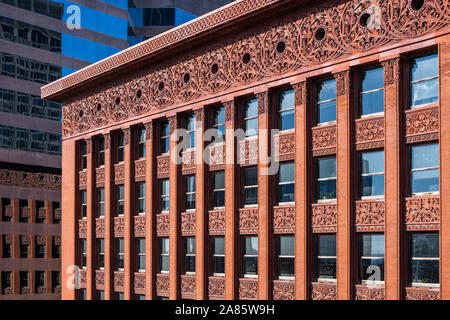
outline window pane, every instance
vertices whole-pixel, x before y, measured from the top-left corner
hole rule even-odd
[[[318,105],[318,116],[317,123],[324,123],[337,120],[336,119],[336,101],[335,100],[322,103]]]
[[[363,197],[384,195],[384,174],[379,174],[381,175],[366,176],[362,177],[362,195]]]
[[[436,79],[432,79],[412,84],[411,91],[411,105],[416,106],[426,104],[433,103],[438,101],[439,87],[439,80],[437,77]]]
[[[187,194],[186,197],[186,208],[187,210],[191,210],[196,208],[196,195],[194,194]]]
[[[244,128],[246,137],[254,136],[258,134],[258,118],[253,118],[245,121],[245,126]]]
[[[318,178],[325,178],[336,177],[336,158],[334,157],[332,158],[325,158],[319,159],[317,160]]]
[[[168,238],[164,238],[162,239],[161,240],[161,253],[164,254],[169,254],[169,240]]]
[[[336,256],[336,235],[321,235],[317,236],[317,248],[318,256]]]
[[[186,192],[195,192],[195,176],[193,175],[191,176],[187,176],[186,179]]]
[[[294,258],[278,258],[278,268],[279,276],[289,277],[293,277],[295,273],[294,268]]]
[[[435,169],[431,170],[427,170],[423,171],[412,172],[412,193],[433,192],[439,191],[439,169]]]
[[[279,130],[289,130],[294,128],[295,126],[295,111],[293,110],[288,110],[290,111],[285,111],[281,113],[280,114],[280,121],[281,121]]]
[[[169,256],[162,256],[161,261],[161,270],[164,271],[169,271]]]
[[[214,247],[214,254],[221,255],[221,254],[225,254],[224,248],[225,246],[225,241],[224,237],[215,237],[214,239],[213,237]]]
[[[225,172],[216,172],[218,173],[214,173],[214,189],[221,189],[225,188],[224,173]]]
[[[376,69],[371,69],[362,71],[361,74],[362,88],[361,86],[362,92],[385,88],[384,87],[384,69],[382,68],[374,68]]]
[[[361,245],[361,255],[367,257],[384,257],[384,235],[382,234],[362,234],[361,237],[362,244]]]
[[[256,185],[258,184],[257,173],[257,167],[250,167],[252,168],[248,168],[244,169],[244,172],[245,186],[249,186]]]
[[[412,276],[411,282],[418,283],[439,283],[439,260],[413,260],[411,263],[411,278]]]
[[[145,239],[138,239],[138,253],[143,254],[145,254]]]
[[[246,188],[244,191],[244,204],[246,205],[250,205],[257,204],[258,202],[258,188],[256,187],[252,188]]]
[[[361,169],[363,174],[376,173],[383,173],[384,171],[384,153],[385,152],[382,151],[378,152],[372,152],[362,153],[361,156]]]
[[[215,109],[214,114],[214,125],[222,124],[225,123],[225,109],[226,108],[223,107]]]
[[[324,199],[322,200],[332,199],[336,199],[336,179],[332,180],[318,181],[318,199]]]
[[[161,194],[164,195],[169,195],[169,180],[167,179],[161,181],[161,191],[162,189]]]
[[[186,256],[185,259],[185,271],[188,272],[195,272],[195,256]]]
[[[214,193],[213,206],[216,207],[224,207],[225,205],[225,191],[215,191]]]
[[[281,92],[279,96],[280,104],[280,108],[281,110],[293,108],[295,107],[295,99],[294,90],[288,90]]]
[[[257,255],[258,253],[258,237],[245,237],[245,255]]]
[[[318,84],[318,101],[323,101],[333,99],[337,98],[336,97],[336,80],[334,79],[329,79],[331,80],[324,81]]]
[[[295,184],[293,183],[289,183],[291,184],[284,184],[279,186],[280,190],[279,202],[294,202],[295,200]]]
[[[362,109],[361,114],[364,115],[372,114],[382,112],[384,111],[384,91],[382,91],[384,90],[366,93],[362,95]]]
[[[412,76],[412,81],[415,81],[424,79],[438,76],[439,73],[438,68],[438,55],[436,54],[417,58],[413,60],[411,72]]]
[[[253,99],[244,103],[244,117],[246,118],[253,117],[257,117],[258,115],[258,101],[257,99]]]
[[[244,273],[248,275],[257,275],[257,268],[258,258],[256,257],[244,257]]]
[[[295,181],[295,167],[294,162],[287,162],[289,163],[284,163],[280,164],[280,169],[279,182],[286,182]]]
[[[412,147],[412,156],[411,154],[412,162],[412,169],[426,168],[439,166],[439,144],[429,144],[427,145],[421,145]]]
[[[336,279],[336,259],[334,258],[319,258],[317,261],[316,271],[317,275],[317,278],[328,279]]]
[[[294,251],[295,246],[294,237],[292,236],[280,236],[279,240],[280,242],[280,252],[279,254],[283,256],[294,256],[295,254],[295,249]]]
[[[213,272],[216,273],[225,273],[225,265],[224,267],[225,261],[223,256],[221,257],[214,257],[213,260]]]
[[[411,247],[412,257],[423,258],[439,258],[439,234],[435,233],[412,233],[411,236],[412,241],[411,242]]]
[[[377,259],[361,259],[360,262],[360,280],[383,281],[384,281],[384,258],[379,258]]]

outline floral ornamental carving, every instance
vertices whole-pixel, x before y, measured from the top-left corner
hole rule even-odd
[[[256,279],[252,279],[241,278],[239,281],[238,295],[240,300],[257,300],[258,298],[258,280]]]
[[[46,241],[46,236],[41,235],[37,235],[39,236],[36,236],[36,243],[39,245],[46,245],[47,239]]]
[[[146,284],[146,274],[144,273],[134,273],[134,292],[137,294],[145,294]]]
[[[332,154],[336,153],[337,139],[337,133],[336,126],[335,125],[331,126],[321,127],[316,127],[312,129],[312,147],[314,156],[318,156]]]
[[[251,138],[240,141],[239,147],[240,151],[239,153],[240,155],[240,159],[239,161],[241,165],[252,165],[257,164],[258,158],[258,139],[256,138]]]
[[[356,121],[356,145],[357,150],[362,150],[376,148],[380,148],[384,146],[384,118],[378,118],[374,119],[364,119]]]
[[[209,150],[209,165],[210,171],[221,170],[225,169],[225,160],[226,146],[224,142],[219,142],[221,143],[216,143],[208,146]]]
[[[258,114],[264,114],[268,112],[269,108],[269,94],[268,90],[263,92],[255,94],[258,101]]]
[[[82,288],[86,288],[87,284],[87,273],[86,269],[80,269],[79,274],[80,287]]]
[[[80,188],[86,187],[87,185],[87,171],[83,170],[85,171],[79,171],[79,184]]]
[[[207,92],[211,94],[217,93],[225,90],[231,86],[231,83],[229,79],[229,71],[231,62],[229,54],[225,48],[219,48],[219,49],[211,51],[206,52],[201,59],[200,77],[201,81],[201,87]]]
[[[225,297],[225,279],[222,277],[209,277],[208,280],[208,295],[210,299],[223,300]]]
[[[426,141],[435,140],[439,139],[439,112],[438,107],[433,107],[431,108],[423,108],[415,110],[410,110],[406,111],[406,135],[407,143],[412,143]]]
[[[224,235],[225,233],[225,211],[223,210],[210,210],[208,216],[208,224],[209,234],[212,235]]]
[[[234,121],[236,118],[236,104],[234,100],[230,101],[224,102],[225,112],[225,118],[226,122]]]
[[[131,111],[132,115],[137,116],[145,113],[151,110],[148,99],[150,94],[148,93],[149,87],[149,83],[148,79],[146,75],[139,75],[127,83],[127,87],[128,93],[130,100]]]
[[[104,185],[105,179],[105,168],[103,167],[99,167],[101,168],[96,168],[96,183],[99,187],[100,186]]]
[[[95,286],[97,290],[104,290],[104,282],[105,284],[104,271],[102,270],[96,270],[95,273]]]
[[[181,275],[181,292],[182,298],[189,299],[195,299],[196,291],[196,278],[195,276],[187,275]]]
[[[311,85],[310,82],[304,81],[292,85],[295,93],[295,105],[297,106],[304,105],[310,93],[310,89]]]
[[[97,239],[98,238],[103,238],[105,234],[105,219],[103,218],[96,218],[95,231]]]
[[[406,226],[408,231],[414,231],[419,230],[423,231],[432,230],[439,230],[440,222],[440,197],[414,197],[412,198],[407,198],[405,201],[405,220]]]
[[[114,171],[115,169],[114,175],[115,183],[121,183],[124,181],[125,177],[124,164],[122,163],[118,164],[115,164],[114,167]]]
[[[170,162],[169,164],[170,159],[169,155],[164,155],[157,157],[157,175],[158,179],[161,178],[167,178],[169,175]]]
[[[239,228],[240,234],[257,234],[258,232],[258,215],[259,211],[258,208],[242,208],[244,209],[239,209]]]
[[[0,184],[7,186],[13,186],[45,189],[52,190],[60,190],[61,186],[61,175],[29,172],[21,171],[17,171],[6,169],[0,169]]]
[[[280,206],[273,208],[273,224],[274,232],[278,234],[285,233],[295,233],[295,215],[296,211],[295,206]]]
[[[146,170],[146,160],[144,159],[140,160],[135,161],[135,177],[138,178],[145,178]]]
[[[336,93],[338,97],[341,96],[349,95],[350,94],[351,86],[351,78],[350,71],[345,71],[337,73],[334,76],[336,80]]]
[[[148,122],[144,124],[146,132],[146,140],[152,140],[153,138],[153,122],[151,121],[149,122]]]
[[[196,229],[196,213],[194,212],[186,212],[181,214],[181,231],[183,236],[194,235],[195,235]]]
[[[137,237],[145,237],[146,235],[146,217],[144,216],[139,215],[134,217],[134,236]]]
[[[384,82],[385,86],[396,84],[399,84],[401,77],[401,62],[400,58],[393,58],[395,59],[388,60],[381,63],[384,69]]]
[[[440,300],[440,293],[439,289],[418,288],[406,288],[405,291],[406,291],[405,298],[407,300]]]
[[[124,217],[122,216],[118,216],[120,217],[114,217],[114,236],[117,237],[124,237]]]
[[[355,292],[355,300],[384,300],[385,296],[384,291],[384,287],[371,287],[363,285],[356,285]]]
[[[87,220],[85,219],[80,219],[78,222],[78,234],[79,238],[84,239],[82,238],[87,238]]]
[[[295,300],[295,281],[282,281],[274,280],[273,283],[273,299],[276,300]]]
[[[195,150],[187,150],[189,151],[182,152],[182,172],[184,175],[195,174],[196,170],[195,159]]]
[[[312,224],[313,232],[317,233],[324,232],[336,232],[337,220],[337,205],[333,203],[334,204],[312,204]]]
[[[275,149],[274,156],[280,160],[278,161],[285,161],[294,160],[295,158],[295,132],[290,132],[286,133],[281,133],[275,136],[274,139],[274,145],[279,147]]]
[[[158,296],[164,297],[168,297],[169,295],[169,275],[167,274],[157,274],[156,277],[156,291]]]
[[[356,201],[356,212],[355,219],[356,229],[358,232],[375,231],[384,231],[385,215],[385,201]]]
[[[169,233],[169,214],[157,214],[156,217],[156,231],[158,236],[167,236]]]
[[[336,300],[336,285],[332,284],[318,283],[312,283],[311,294],[311,299],[314,300]]]
[[[114,283],[114,291],[117,292],[123,292],[124,290],[124,272],[119,271],[115,271],[114,274],[113,285]]]
[[[357,52],[364,52],[407,39],[433,33],[449,25],[449,9],[448,0],[426,0],[419,6],[412,5],[412,0],[384,1],[380,0],[366,1],[353,0],[340,3],[333,2],[317,7],[290,14],[288,18],[282,18],[273,26],[256,26],[246,35],[239,34],[226,41],[220,40],[208,50],[182,53],[179,58],[169,62],[165,60],[145,70],[145,75],[129,76],[121,80],[112,79],[94,92],[81,93],[67,101],[63,111],[63,133],[66,137],[108,124],[151,113],[173,106],[181,106],[200,97],[217,94],[275,76],[290,74],[295,75],[313,66],[318,67],[336,58],[346,57]],[[211,28],[248,14],[250,8],[264,8],[279,1],[273,0],[244,0],[191,23],[124,52],[68,78],[62,79],[42,89],[43,96],[47,96],[86,80],[155,52],[164,47]],[[382,63],[385,67],[385,84],[398,83],[400,69],[395,59]],[[350,83],[345,81],[342,86],[338,83],[338,93],[348,92]]]

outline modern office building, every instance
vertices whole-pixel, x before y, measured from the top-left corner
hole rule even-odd
[[[133,1],[133,8],[128,8],[128,0],[110,0],[106,1],[92,0],[0,0],[0,197],[1,201],[0,242],[0,270],[1,274],[0,299],[59,299],[60,262],[59,258],[60,228],[61,118],[61,104],[40,99],[40,86],[70,74],[88,65],[120,51],[141,40],[146,36],[166,30],[213,9],[227,1],[140,1]],[[76,23],[77,13],[81,29],[68,28],[67,22]],[[154,6],[171,6],[175,6],[170,8],[150,8]],[[140,28],[128,28],[129,24]]]
[[[450,4],[449,0],[337,1],[253,0],[239,0],[174,30],[166,32],[81,71],[42,87],[42,97],[64,103],[63,130],[62,207],[63,211],[62,270],[74,265],[80,268],[80,287],[62,287],[62,299],[450,299],[450,196],[439,190],[450,190],[450,109],[444,106],[450,99]],[[224,140],[205,141],[204,134],[213,127]],[[179,163],[178,135],[184,128],[186,144]],[[267,129],[278,129],[272,146]],[[240,139],[234,137],[235,129],[242,129]],[[278,165],[278,170],[267,172],[268,168]],[[63,283],[72,275],[63,274]]]

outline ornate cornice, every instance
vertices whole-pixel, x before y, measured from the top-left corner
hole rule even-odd
[[[269,26],[258,26],[244,34],[239,34],[218,42],[207,49],[202,47],[176,56],[163,64],[154,64],[142,70],[142,74],[125,77],[119,77],[97,87],[95,91],[70,94],[63,111],[63,136],[69,137],[92,129],[145,115],[155,114],[171,107],[182,107],[191,102],[253,84],[284,75],[295,76],[313,67],[318,68],[338,58],[376,49],[391,43],[416,38],[449,26],[449,6],[438,0],[425,1],[421,10],[415,11],[409,4],[409,0],[384,1],[378,0],[363,2],[356,0],[349,0],[345,3],[327,2],[315,7],[302,10]],[[284,0],[241,0],[212,14],[150,40],[43,88],[43,96],[48,97],[98,75],[145,56],[149,52],[181,40],[186,35],[185,39],[196,34],[192,29],[208,30],[208,26],[200,24],[210,21],[214,27],[236,18],[244,16],[253,10],[278,3]],[[350,91],[349,71],[336,74],[338,95],[346,94]],[[398,77],[398,70],[395,63],[388,60],[386,64],[386,84],[390,83]],[[377,21],[377,26],[364,26],[360,20],[365,13],[372,15],[371,21]],[[136,99],[148,102],[136,104]],[[167,43],[161,40],[169,37]],[[172,39],[175,34],[180,38]]]
[[[61,186],[61,175],[44,173],[39,173],[22,171],[18,171],[7,169],[0,169],[0,184],[2,185],[22,187],[36,188],[52,190],[60,190]]]

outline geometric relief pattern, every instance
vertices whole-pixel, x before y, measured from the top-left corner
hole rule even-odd
[[[254,279],[240,278],[239,281],[238,295],[239,299],[244,300],[254,300],[258,299],[258,280]]]
[[[156,231],[158,236],[168,236],[169,234],[169,214],[157,214],[156,217]]]
[[[384,201],[356,201],[356,211],[355,220],[356,230],[359,232],[367,232],[371,231],[373,232],[380,231],[384,231],[385,211],[385,205]]]
[[[332,154],[336,153],[337,134],[337,130],[335,125],[331,126],[319,127],[312,128],[312,142],[313,156],[320,156]]]
[[[196,229],[196,213],[194,212],[186,212],[181,214],[181,231],[183,236],[186,236],[195,235]]]
[[[406,291],[405,298],[407,300],[440,300],[440,293],[439,289],[419,288],[406,288],[405,291]]]
[[[144,159],[140,160],[135,161],[135,177],[138,178],[138,177],[140,178],[144,177],[145,179],[146,167],[146,160]]]
[[[258,232],[258,215],[259,211],[258,208],[242,208],[240,209],[239,210],[239,228],[240,234],[257,234]]]
[[[378,118],[374,119],[362,119],[356,120],[356,146],[357,150],[362,150],[376,148],[382,148],[384,144],[384,118]]]
[[[439,230],[440,222],[440,199],[438,195],[434,197],[414,197],[405,199],[405,220],[406,226],[408,231],[416,231]]]
[[[103,270],[96,270],[95,273],[95,288],[98,290],[104,290],[104,276],[105,274]]]
[[[196,278],[195,276],[187,275],[181,275],[181,292],[182,298],[187,299],[195,299],[196,291]]]
[[[84,239],[87,238],[87,220],[83,219],[80,219],[78,222],[78,235],[80,239]]]
[[[273,283],[273,299],[276,300],[295,300],[295,281],[282,281],[274,280]]]
[[[8,169],[0,169],[0,185],[37,188],[52,190],[61,190],[61,175],[42,173],[20,171],[16,171]]]
[[[145,294],[146,284],[146,277],[145,273],[134,273],[134,292],[137,294]]]
[[[114,237],[124,237],[124,217],[122,216],[118,216],[120,217],[114,217]]]
[[[273,223],[274,233],[278,234],[287,233],[295,233],[295,206],[280,206],[273,208]]]
[[[222,277],[209,277],[208,280],[208,295],[210,299],[220,300],[224,299],[225,295],[225,279]]]
[[[135,216],[134,219],[134,236],[137,237],[145,237],[146,233],[146,223],[145,216]]]
[[[437,140],[439,137],[439,111],[438,107],[433,107],[429,108],[424,108],[409,110],[406,111],[406,139],[407,143],[415,143],[419,142]]]
[[[239,146],[239,162],[242,166],[247,165],[253,165],[257,164],[258,154],[258,139],[256,138],[247,138],[244,140],[240,141]]]
[[[157,159],[157,178],[159,179],[164,178],[168,178],[169,176],[169,171],[170,163],[169,161],[170,159],[168,155],[164,155],[162,156],[158,156]]]
[[[103,238],[105,234],[105,219],[103,218],[96,218],[95,231],[96,237],[99,238]]]
[[[169,293],[169,275],[165,274],[157,274],[156,277],[156,291],[158,296],[163,297],[168,297]]]
[[[356,285],[355,289],[355,300],[384,300],[384,287],[370,287],[363,285]]]
[[[328,2],[306,9],[302,8],[288,17],[279,19],[275,26],[257,26],[243,34],[237,34],[225,41],[220,40],[206,50],[202,48],[181,55],[176,59],[151,66],[140,75],[130,75],[126,78],[107,83],[97,91],[75,96],[64,106],[63,119],[63,135],[69,136],[101,125],[151,113],[173,106],[180,106],[201,97],[222,92],[268,78],[317,66],[338,58],[351,55],[355,52],[366,52],[387,44],[424,35],[442,29],[449,24],[449,0],[426,0],[421,7],[411,6],[411,0],[397,0],[393,1],[377,0],[368,1],[351,0],[338,2]],[[135,60],[209,29],[246,15],[253,10],[280,2],[279,0],[243,0],[177,29],[162,35],[67,78],[62,79],[41,89],[44,96],[76,84],[129,62]],[[118,96],[124,97],[119,102]]]
[[[104,184],[105,178],[105,168],[103,167],[99,167],[101,168],[96,168],[96,183],[98,186],[102,186]]]
[[[114,278],[113,282],[114,286],[114,291],[117,292],[123,292],[124,290],[124,272],[120,271],[114,271]]]
[[[208,220],[208,224],[209,234],[212,235],[224,235],[225,231],[225,211],[223,210],[211,210],[210,212],[209,210]]]
[[[286,133],[284,132],[274,136],[274,147],[275,145],[274,157],[279,159],[277,161],[285,161],[294,160],[295,156],[295,133],[290,132]]]
[[[80,269],[79,272],[79,283],[81,288],[86,288],[87,286],[87,273],[86,269]]]
[[[209,167],[210,171],[220,170],[224,170],[225,166],[225,160],[226,146],[224,142],[218,142],[220,143],[216,143],[209,145],[208,144],[209,151],[210,152],[205,154],[209,155]]]
[[[182,153],[182,174],[184,175],[195,174],[196,169],[195,160],[195,150],[189,150]]]
[[[312,283],[311,298],[313,300],[336,300],[336,285],[332,284],[318,283]]]
[[[87,183],[87,171],[79,171],[79,184],[80,188],[86,187]]]
[[[120,164],[115,164],[114,167],[114,180],[116,184],[123,183],[123,182],[125,178],[124,166],[121,162]]]
[[[312,228],[314,233],[332,232],[336,232],[337,218],[337,204],[312,204]]]

